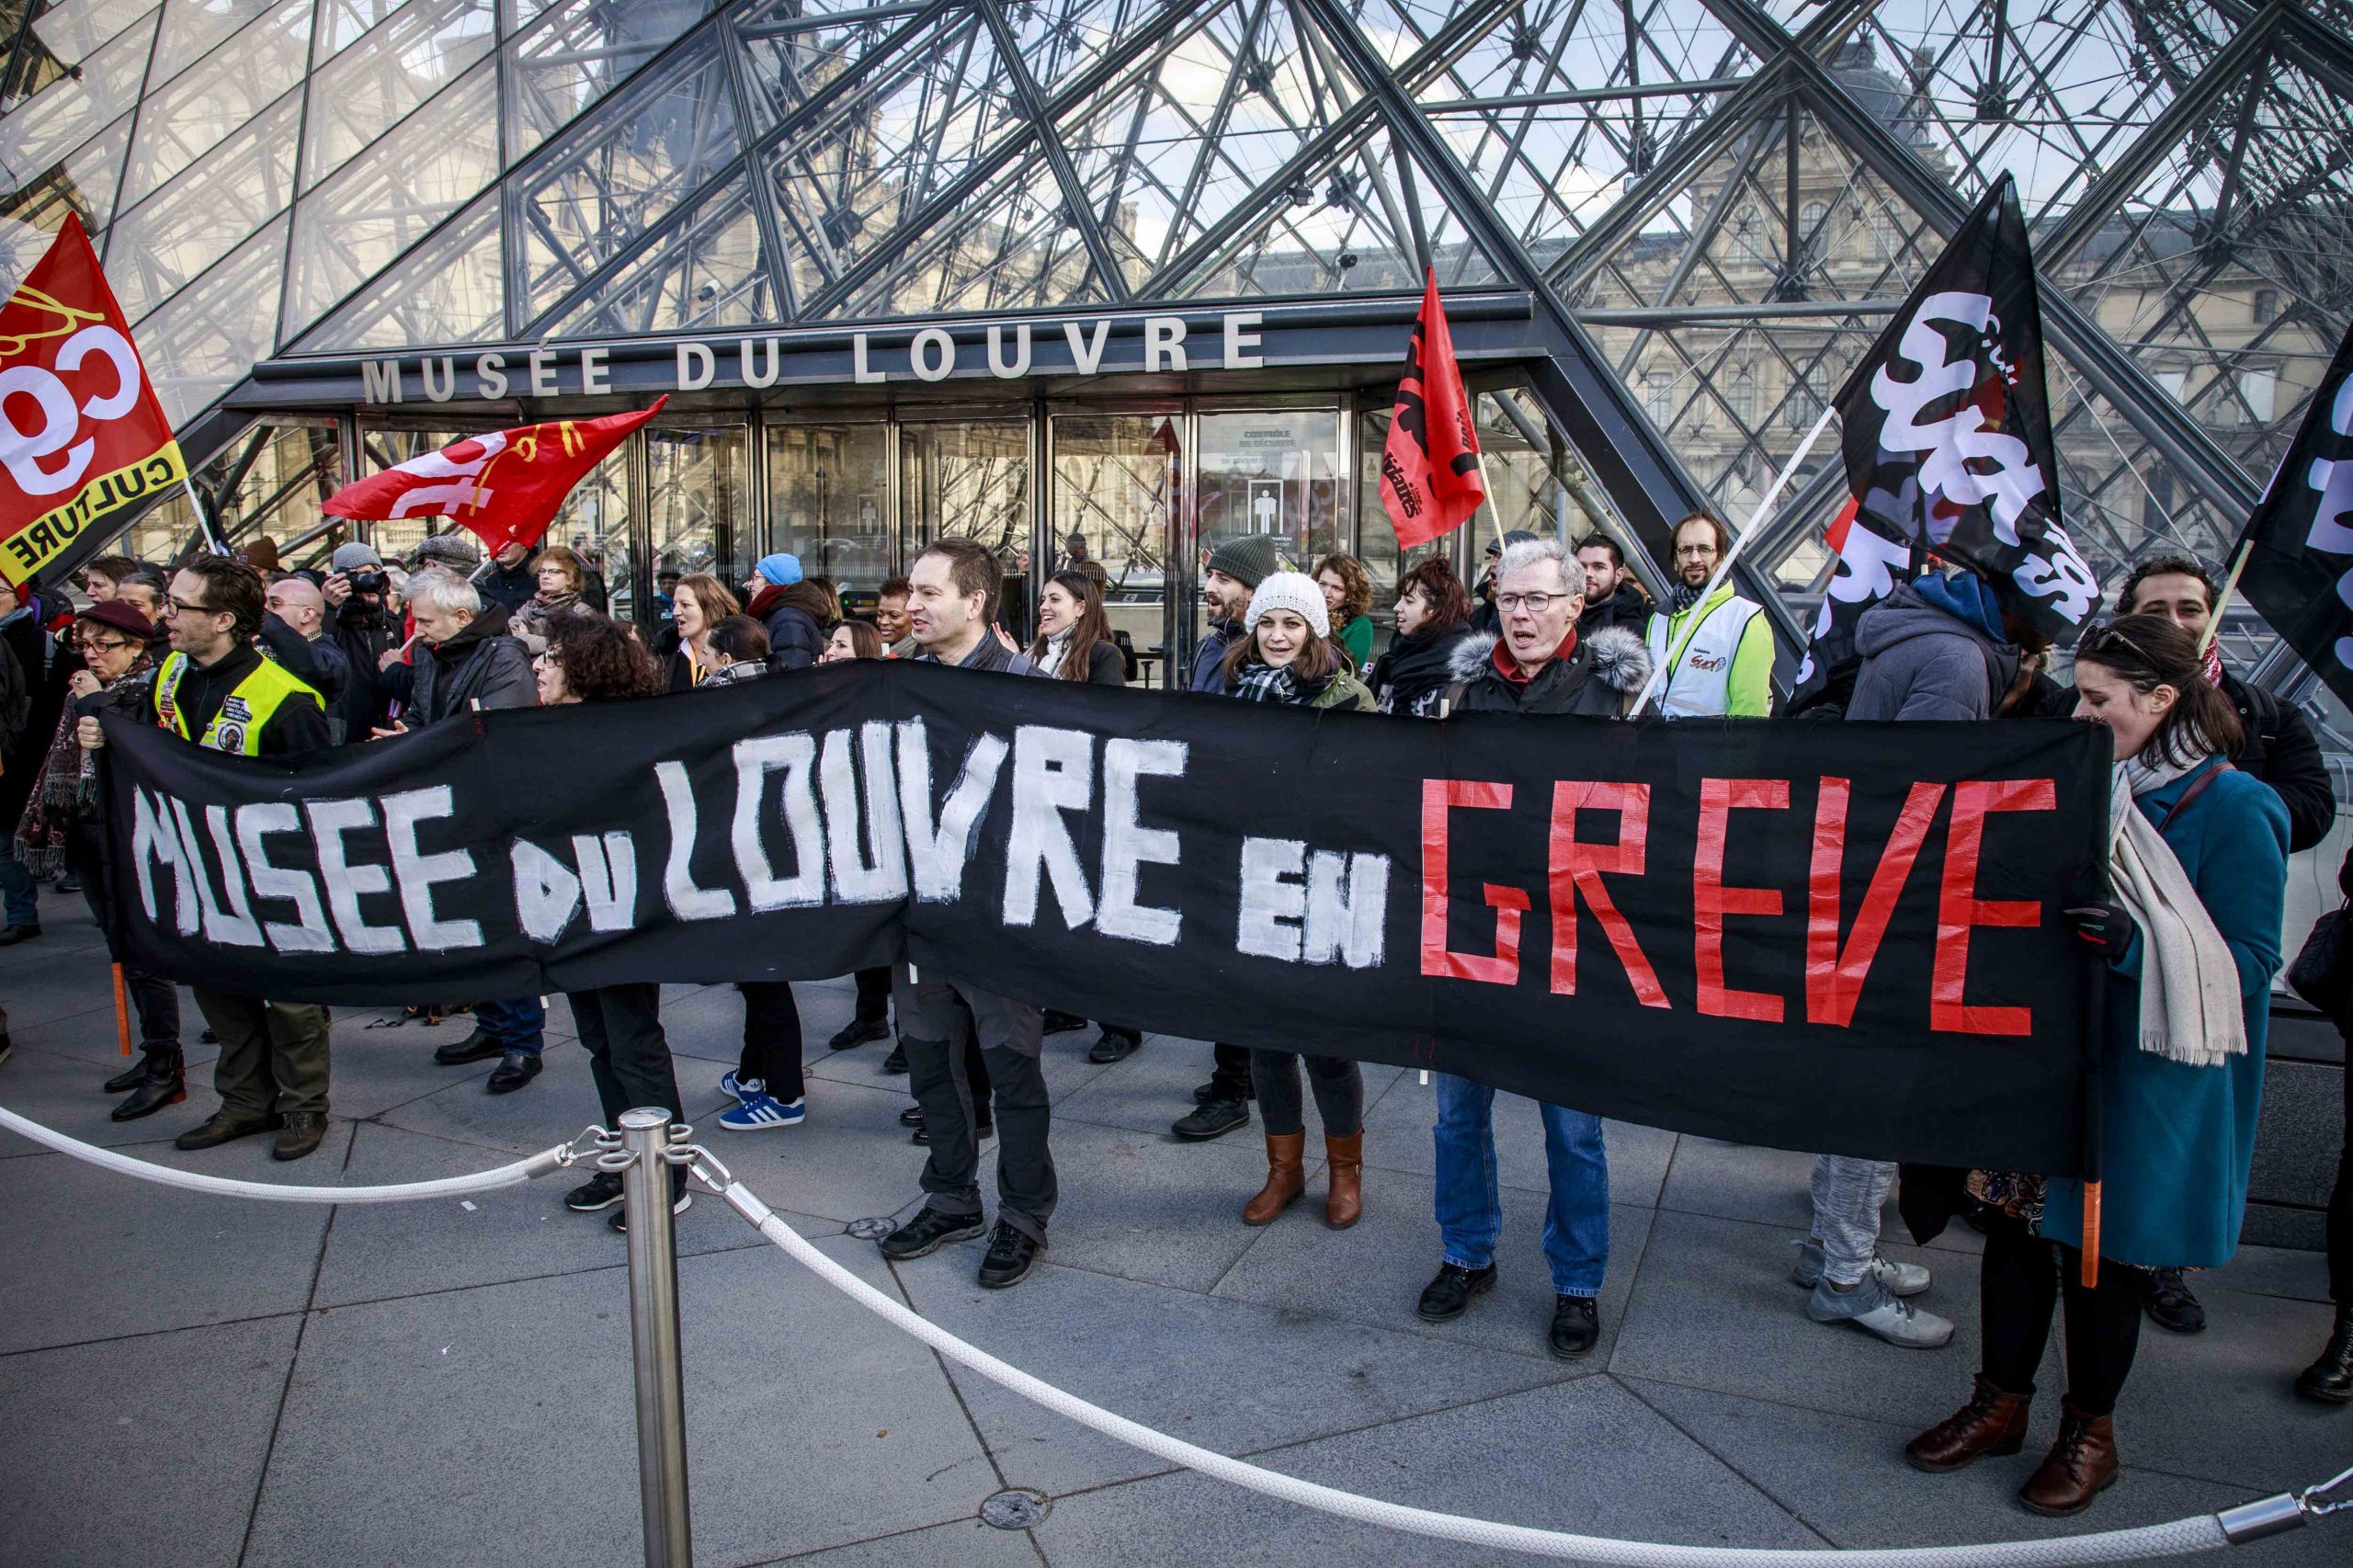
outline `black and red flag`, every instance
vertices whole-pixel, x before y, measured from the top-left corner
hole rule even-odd
[[[2353,704],[2353,334],[2348,334],[2312,398],[2302,427],[2249,520],[2241,542],[2249,549],[2239,586],[2246,598],[2344,701]]]
[[[1987,580],[2002,608],[2056,641],[2070,641],[2088,621],[2100,600],[2100,585],[2067,534],[2061,517],[2035,271],[2014,183],[2006,173],[1992,186],[1836,396],[1850,498],[1832,528],[1830,543],[1838,559],[1792,699],[1796,707],[1853,662],[1855,621],[1930,553]]]
[[[1401,551],[1428,542],[1456,528],[1473,516],[1484,496],[1476,432],[1432,269],[1426,269],[1427,290],[1412,338],[1382,457],[1380,494],[1391,518]]]

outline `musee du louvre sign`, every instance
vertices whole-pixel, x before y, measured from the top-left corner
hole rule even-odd
[[[231,402],[241,406],[363,406],[389,411],[458,403],[780,389],[913,388],[948,381],[1017,381],[1033,378],[1263,370],[1274,367],[1394,368],[1404,354],[1419,300],[1410,297],[1199,311],[1120,311],[1016,318],[898,322],[853,329],[816,327],[578,344],[480,345],[390,356],[307,356],[264,362]],[[1529,295],[1492,292],[1451,297],[1446,302],[1459,353],[1465,358],[1522,357],[1531,351]]]

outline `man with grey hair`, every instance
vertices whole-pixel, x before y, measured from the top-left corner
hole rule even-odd
[[[1533,716],[1621,717],[1647,677],[1650,665],[1641,639],[1617,627],[1580,636],[1577,630],[1586,580],[1582,570],[1555,540],[1528,539],[1506,545],[1495,575],[1500,634],[1468,637],[1456,653],[1447,712],[1505,712]],[[1494,1089],[1442,1072],[1435,1075],[1437,1108],[1434,1200],[1442,1245],[1442,1266],[1420,1295],[1416,1312],[1427,1322],[1449,1322],[1495,1284],[1502,1217],[1493,1127]],[[1600,1335],[1597,1304],[1608,1257],[1608,1171],[1601,1122],[1597,1116],[1567,1107],[1540,1102],[1551,1195],[1541,1240],[1556,1300],[1546,1339],[1551,1355],[1566,1361],[1590,1354]]]
[[[378,735],[399,734],[411,722],[426,725],[474,709],[507,709],[537,705],[536,681],[524,645],[507,631],[507,611],[499,604],[484,605],[476,589],[455,573],[428,567],[410,578],[406,596],[423,647],[414,659],[410,702],[404,720]],[[497,1056],[504,1059],[486,1082],[487,1092],[502,1095],[528,1085],[540,1071],[545,1021],[545,1007],[538,996],[477,1003],[472,1010],[477,1028],[466,1040],[437,1049],[434,1061],[442,1065],[460,1065]]]

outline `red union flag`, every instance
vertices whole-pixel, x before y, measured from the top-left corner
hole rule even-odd
[[[1469,400],[1456,361],[1433,270],[1427,270],[1425,298],[1411,341],[1382,459],[1380,492],[1402,550],[1426,543],[1460,527],[1474,515],[1484,494]]]
[[[629,435],[656,415],[667,397],[641,411],[586,420],[557,420],[472,437],[342,487],[323,506],[327,515],[353,519],[448,518],[476,534],[493,552],[510,543],[536,544],[574,487]]]
[[[0,306],[0,577],[16,585],[43,569],[65,574],[106,541],[108,518],[186,478],[184,460],[78,218],[72,216]]]

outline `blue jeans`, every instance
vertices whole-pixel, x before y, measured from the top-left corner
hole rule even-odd
[[[1601,1290],[1608,1260],[1609,1202],[1607,1158],[1600,1118],[1550,1103],[1539,1103],[1545,1131],[1550,1191],[1542,1242],[1556,1294],[1591,1298]],[[1467,1079],[1438,1073],[1435,1077],[1437,1095],[1435,1206],[1447,1263],[1476,1270],[1494,1262],[1502,1220],[1492,1115],[1495,1090]]]
[[[36,926],[40,924],[37,899],[37,885],[30,873],[19,861],[12,837],[0,844],[0,909],[5,911],[0,923],[9,926]]]
[[[506,1050],[538,1056],[542,1052],[546,1012],[541,999],[535,995],[515,1000],[476,1002],[472,1010],[475,1022],[482,1031],[499,1041]]]

